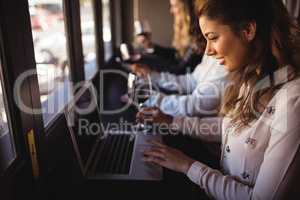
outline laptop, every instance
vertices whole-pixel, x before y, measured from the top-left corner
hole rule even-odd
[[[143,131],[133,129],[129,130],[116,130],[116,128],[107,130],[101,124],[99,108],[97,104],[96,92],[93,86],[90,82],[87,82],[77,93],[74,98],[65,109],[65,115],[75,154],[83,176],[89,179],[101,179],[124,180],[150,180],[157,181],[162,180],[162,168],[154,164],[147,163],[142,160],[144,151],[152,146],[146,141],[151,140],[162,141],[161,135],[148,134]]]

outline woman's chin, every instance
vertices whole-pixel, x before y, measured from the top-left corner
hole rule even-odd
[[[226,64],[225,63],[224,68],[227,72],[233,72],[239,69],[240,68],[229,64]]]
[[[224,64],[224,69],[229,72],[233,71],[231,66],[225,65]]]

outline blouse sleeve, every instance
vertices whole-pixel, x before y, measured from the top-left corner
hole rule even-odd
[[[151,107],[158,107],[162,111],[167,114],[174,116],[190,116],[188,117],[197,116],[206,116],[217,115],[221,97],[221,81],[213,83],[205,83],[198,85],[196,89],[194,90],[192,94],[188,95],[165,95],[160,93],[150,96],[148,100],[144,102],[144,106]]]
[[[245,199],[273,199],[283,195],[288,191],[279,188],[287,188],[283,185],[294,176],[288,175],[291,169],[291,164],[299,166],[299,160],[295,159],[297,151],[299,147],[300,134],[300,125],[299,121],[300,105],[299,90],[297,91],[289,91],[292,97],[285,98],[288,96],[281,95],[276,99],[274,119],[268,125],[270,128],[270,139],[264,155],[264,159],[260,167],[254,187],[247,185],[240,182],[232,176],[224,176],[220,171],[212,169],[205,165],[199,162],[194,162],[188,171],[187,176],[194,182],[204,189],[208,194],[216,199],[228,199],[232,200]]]
[[[182,94],[188,94],[193,92],[197,85],[197,82],[192,74],[188,73],[183,75],[177,75],[166,72],[159,73],[157,72],[152,72],[150,76],[153,83],[154,83],[160,87],[166,89],[166,90],[175,91]]]
[[[296,153],[299,147],[300,139],[300,125],[299,121],[300,107],[300,91],[291,89],[287,93],[287,90],[283,90],[279,96],[278,94],[276,101],[274,118],[270,124],[271,136],[268,147],[265,152],[264,160],[260,168],[260,169],[253,192],[253,199],[261,199],[274,198],[286,192],[278,189],[284,185],[283,180],[289,177],[287,177],[291,164],[295,161]],[[299,159],[295,164],[299,165]]]

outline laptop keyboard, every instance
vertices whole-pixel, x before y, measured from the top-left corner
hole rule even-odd
[[[97,173],[121,174],[129,174],[130,170],[130,166],[132,158],[135,137],[131,135],[127,134],[120,134],[116,135],[108,135],[105,139],[101,140],[98,149],[96,158],[97,160],[95,167],[93,171]]]

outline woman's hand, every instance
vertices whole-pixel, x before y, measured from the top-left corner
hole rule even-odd
[[[130,66],[130,67],[133,73],[140,77],[146,78],[151,72],[151,70],[149,66],[148,65],[140,64],[133,64],[131,65]]]
[[[169,115],[163,113],[160,109],[153,107],[149,108],[143,108],[137,113],[136,117],[137,121],[142,123],[144,122],[148,122],[162,124],[166,124],[168,125],[172,124],[173,121],[173,117]]]
[[[195,160],[187,156],[180,151],[176,149],[167,146],[156,141],[149,141],[151,142],[149,143],[153,145],[149,150],[144,151],[144,161],[154,163],[166,168],[173,170],[178,172],[187,173],[190,167]]]

